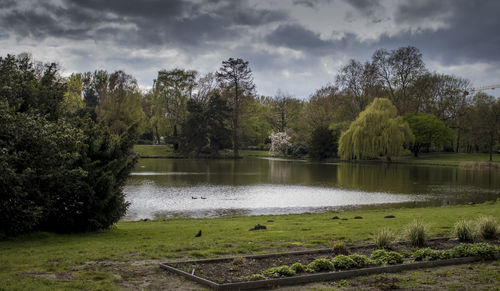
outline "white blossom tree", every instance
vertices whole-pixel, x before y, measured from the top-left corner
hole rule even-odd
[[[271,135],[270,134],[271,144],[270,152],[274,155],[276,155],[276,153],[281,153],[286,156],[288,148],[291,146],[291,137],[286,131],[284,132],[278,132]]]

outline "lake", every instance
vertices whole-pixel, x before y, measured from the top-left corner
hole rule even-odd
[[[140,159],[124,187],[126,198],[131,204],[124,220],[135,220],[147,218],[178,217],[212,217],[226,215],[252,215],[315,212],[357,207],[415,206],[478,203],[490,200],[495,200],[500,197],[500,172],[496,170],[471,170],[456,167],[379,163],[323,163],[306,161],[256,157],[237,160]]]

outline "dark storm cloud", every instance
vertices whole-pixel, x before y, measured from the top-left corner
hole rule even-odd
[[[206,40],[215,41],[240,37],[237,26],[256,26],[287,18],[283,12],[252,8],[243,1],[211,1],[212,6],[181,1],[139,1],[121,1],[117,0],[101,1],[67,0],[61,5],[47,1],[33,3],[33,7],[27,10],[17,5],[3,12],[0,21],[0,25],[6,30],[12,32],[18,37],[34,37],[40,39],[53,36],[74,39],[110,40],[123,44],[134,46],[176,44],[195,46]]]
[[[266,39],[268,43],[279,46],[302,50],[313,49],[317,50],[326,47],[330,45],[330,42],[322,40],[318,34],[312,31],[307,29],[300,25],[296,24],[284,24],[277,27],[273,32],[268,35]]]
[[[376,10],[380,8],[381,8],[379,1],[380,0],[344,0],[345,2],[361,12],[365,15],[369,16],[373,15]]]
[[[453,6],[454,1],[446,0],[435,1],[431,0],[423,0],[419,1],[415,1],[403,2],[398,6],[396,11],[394,17],[396,23],[408,23],[413,24],[420,23],[427,20],[442,16],[449,12]]]
[[[442,14],[448,14],[444,20],[446,26],[435,31],[430,29],[422,31],[407,31],[396,36],[382,38],[379,44],[394,43],[412,43],[424,51],[425,56],[440,60],[445,65],[476,61],[491,62],[499,62],[500,35],[498,31],[500,24],[498,13],[500,9],[500,1],[493,0],[475,1],[459,0],[461,1],[413,1],[401,4],[396,10],[394,17],[398,23],[407,23],[412,24],[428,20]]]

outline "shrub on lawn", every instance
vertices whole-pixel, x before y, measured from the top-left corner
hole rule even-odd
[[[315,260],[309,264],[308,263],[307,270],[307,271],[311,272],[328,271],[333,271],[335,268],[333,263],[329,260],[324,258],[320,258]]]
[[[374,239],[374,243],[377,248],[382,249],[390,249],[390,247],[394,244],[395,236],[393,232],[389,229],[387,228],[383,228],[376,232],[373,239]]]
[[[389,265],[395,264],[399,264],[403,262],[403,256],[400,254],[396,252],[392,251],[388,251],[381,249],[380,250],[376,250],[372,252],[370,259],[377,264],[391,264]]]
[[[406,226],[405,233],[406,237],[409,242],[411,246],[417,247],[421,247],[425,245],[426,243],[427,238],[428,226],[421,221],[416,219]]]
[[[454,234],[457,239],[462,242],[466,242],[473,241],[474,239],[474,230],[471,221],[463,220],[463,219],[454,224]]]
[[[263,272],[265,276],[272,278],[277,278],[282,277],[291,276],[295,275],[295,271],[294,271],[286,265],[281,265],[283,266],[273,267],[272,267],[268,269]]]
[[[495,239],[497,234],[497,226],[498,228],[497,222],[495,218],[491,216],[481,216],[477,221],[477,231],[479,236],[484,239]]]

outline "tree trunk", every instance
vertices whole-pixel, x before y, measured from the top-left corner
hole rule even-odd
[[[233,124],[233,154],[235,158],[239,157],[239,146],[238,127],[239,107],[239,102],[237,86],[237,82],[235,82],[235,98],[234,103]]]
[[[492,158],[493,146],[494,140],[493,135],[490,135],[489,153],[489,161],[492,162]]]
[[[457,154],[459,152],[460,140],[460,128],[458,128],[457,133],[457,141],[456,150]]]
[[[174,124],[173,133],[174,138],[174,142],[173,147],[174,151],[178,151],[179,147],[178,139],[177,126],[178,125]]]

